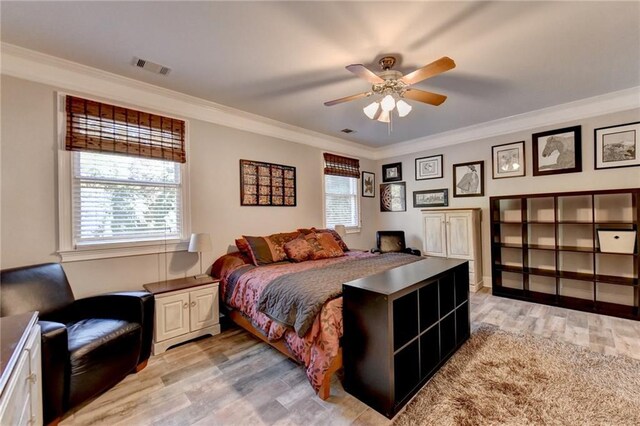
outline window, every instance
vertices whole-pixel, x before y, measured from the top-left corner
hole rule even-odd
[[[60,219],[60,252],[64,261],[146,254],[183,249],[184,241],[189,232],[188,201],[188,178],[186,174],[185,125],[184,121],[70,96],[65,96],[66,123],[59,123],[67,130],[64,134],[64,149],[59,155]]]
[[[324,160],[325,165],[324,172],[324,188],[325,200],[324,204],[325,222],[325,227],[332,228],[339,224],[344,225],[348,229],[360,229],[360,210],[358,190],[358,181],[360,173],[359,168],[359,160],[327,153],[324,153]]]
[[[73,204],[73,228],[74,242],[75,246],[113,242],[130,242],[171,239],[180,239],[182,234],[181,201],[181,175],[180,164],[169,161],[90,152],[75,152],[73,162],[72,196]]]
[[[336,225],[341,224],[348,228],[360,228],[359,214],[358,179],[350,177],[337,176],[331,175],[325,175],[325,226],[332,229]]]

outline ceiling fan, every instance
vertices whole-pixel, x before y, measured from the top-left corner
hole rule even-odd
[[[447,97],[443,95],[411,88],[412,85],[419,82],[455,68],[455,62],[450,58],[445,56],[404,76],[401,72],[392,69],[396,62],[396,58],[392,56],[385,56],[378,61],[382,71],[376,74],[361,64],[354,64],[346,66],[347,70],[372,84],[370,91],[325,102],[324,106],[330,106],[375,95],[381,95],[383,99],[374,102],[363,108],[363,112],[371,119],[390,124],[392,110],[397,108],[398,116],[403,117],[411,112],[412,107],[403,98],[409,99],[437,106],[443,103]]]

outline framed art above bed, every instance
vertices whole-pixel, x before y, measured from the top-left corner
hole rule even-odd
[[[242,206],[276,206],[295,207],[297,203],[296,196],[296,167],[242,159],[240,161],[240,197]]]

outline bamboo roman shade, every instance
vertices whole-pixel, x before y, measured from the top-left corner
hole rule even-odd
[[[119,154],[130,156],[159,159],[182,163],[186,163],[185,142],[185,122],[180,120],[71,96],[66,96],[67,123],[66,128],[66,150],[75,151],[88,151]]]
[[[324,175],[330,175],[347,177],[360,178],[359,160],[328,153],[324,153],[324,160],[325,162]]]

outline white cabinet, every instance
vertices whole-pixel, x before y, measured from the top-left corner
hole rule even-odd
[[[155,314],[153,355],[166,351],[170,346],[208,334],[213,335],[220,334],[218,296],[218,281],[210,278],[195,279],[190,277],[183,279],[147,284],[143,287],[155,295]]]
[[[190,300],[188,292],[168,296],[156,298],[156,317],[155,321],[156,329],[155,340],[159,342],[178,336],[180,336],[190,332],[190,310],[189,306]]]
[[[7,345],[14,348],[10,353],[8,360],[3,360],[2,370],[0,405],[0,425],[43,425],[42,405],[41,356],[40,350],[41,346],[40,328],[37,322],[37,313],[30,313],[2,318],[3,346]],[[13,319],[18,321],[10,323]],[[6,323],[10,326],[5,328]]]
[[[423,210],[423,221],[424,239],[423,254],[428,256],[464,259],[469,261],[469,275],[470,290],[474,292],[482,288],[482,264],[481,241],[481,209],[441,209],[439,210]]]

